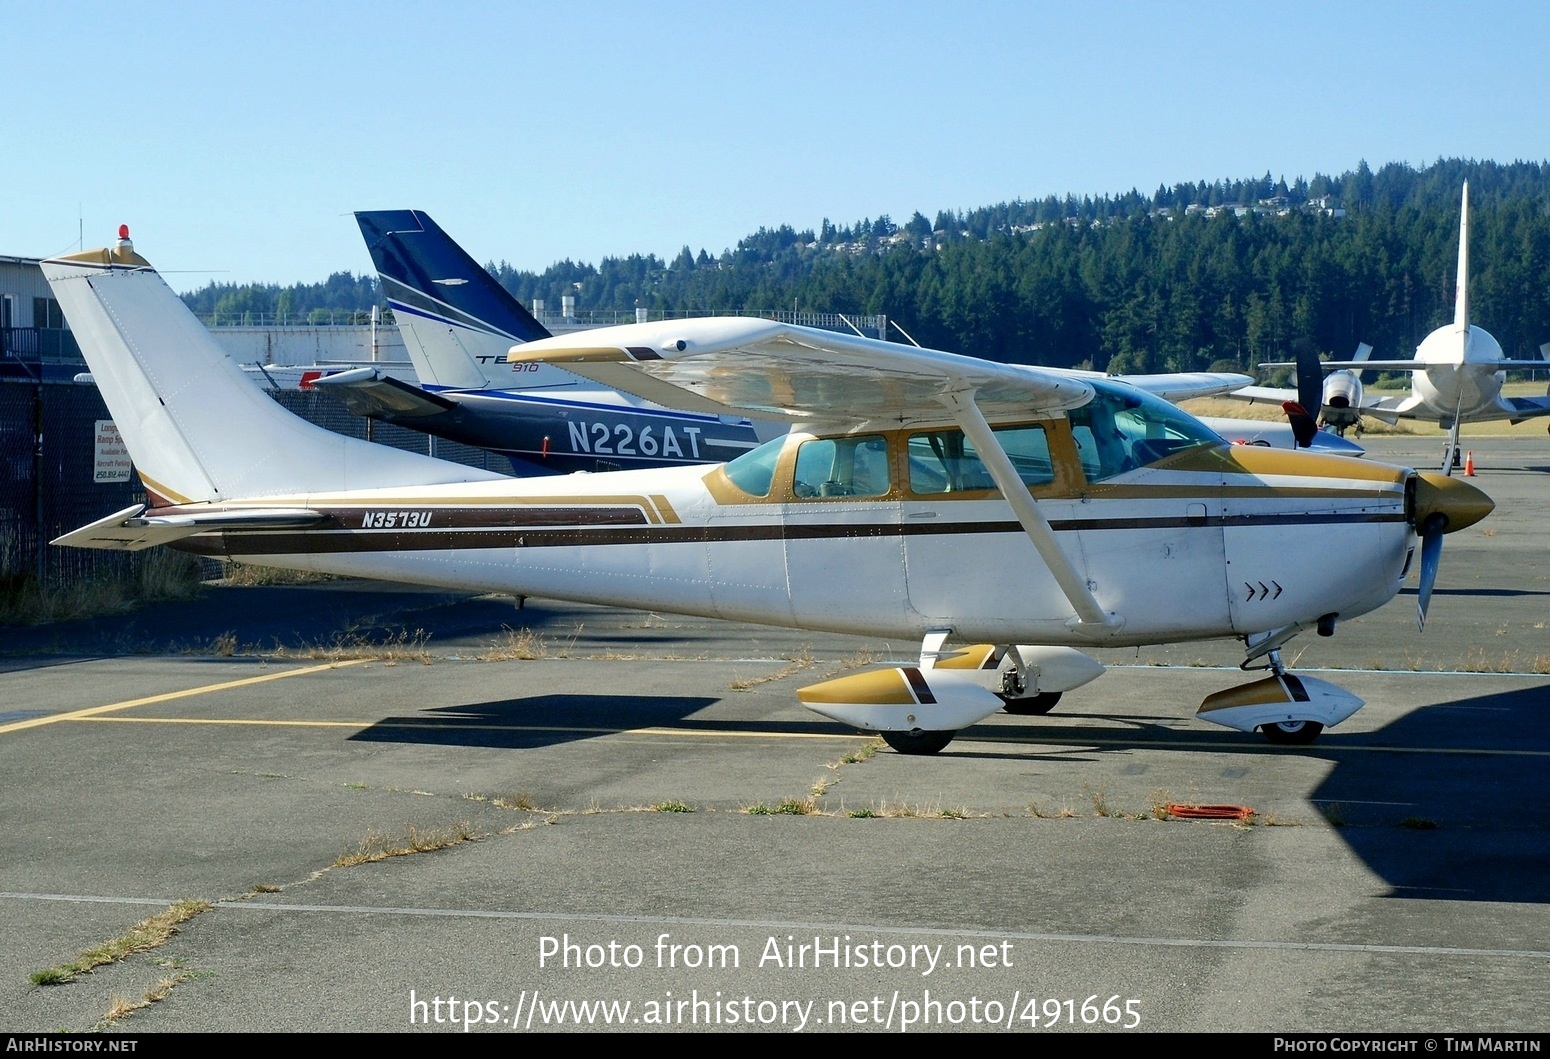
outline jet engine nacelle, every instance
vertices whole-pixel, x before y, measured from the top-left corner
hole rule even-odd
[[[1359,425],[1363,396],[1363,387],[1358,373],[1343,369],[1330,373],[1324,380],[1322,398],[1322,416],[1324,424],[1342,432],[1349,427]]]

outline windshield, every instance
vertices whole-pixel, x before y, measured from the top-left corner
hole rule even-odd
[[[781,435],[735,458],[723,467],[729,480],[739,489],[750,496],[765,497],[769,495],[777,463],[786,441],[786,435]]]
[[[1130,386],[1094,381],[1095,396],[1089,403],[1068,413],[1086,479],[1093,483],[1158,462],[1182,450],[1204,444],[1224,443],[1220,437],[1198,420],[1168,402]]]

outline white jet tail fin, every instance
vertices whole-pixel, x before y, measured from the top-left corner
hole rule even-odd
[[[500,478],[496,474],[348,438],[308,423],[288,413],[254,384],[128,240],[127,228],[121,228],[118,246],[45,260],[43,269],[147,489],[162,500],[179,503],[377,487],[443,483]]]
[[[1469,331],[1468,296],[1468,185],[1466,180],[1463,185],[1461,213],[1458,266],[1456,286],[1455,326],[1461,334],[1467,335]]]

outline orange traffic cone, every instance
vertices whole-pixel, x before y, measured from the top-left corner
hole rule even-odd
[[[1464,469],[1464,476],[1468,477],[1472,477],[1476,476],[1474,460],[1473,461],[1472,449],[1466,453],[1466,457]]]

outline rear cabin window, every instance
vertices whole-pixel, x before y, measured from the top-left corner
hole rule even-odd
[[[911,491],[918,495],[925,495],[980,491],[997,488],[969,439],[960,430],[940,430],[910,435],[907,448]],[[1025,485],[1035,487],[1052,484],[1054,476],[1045,430],[1039,425],[998,428],[993,432]]]

